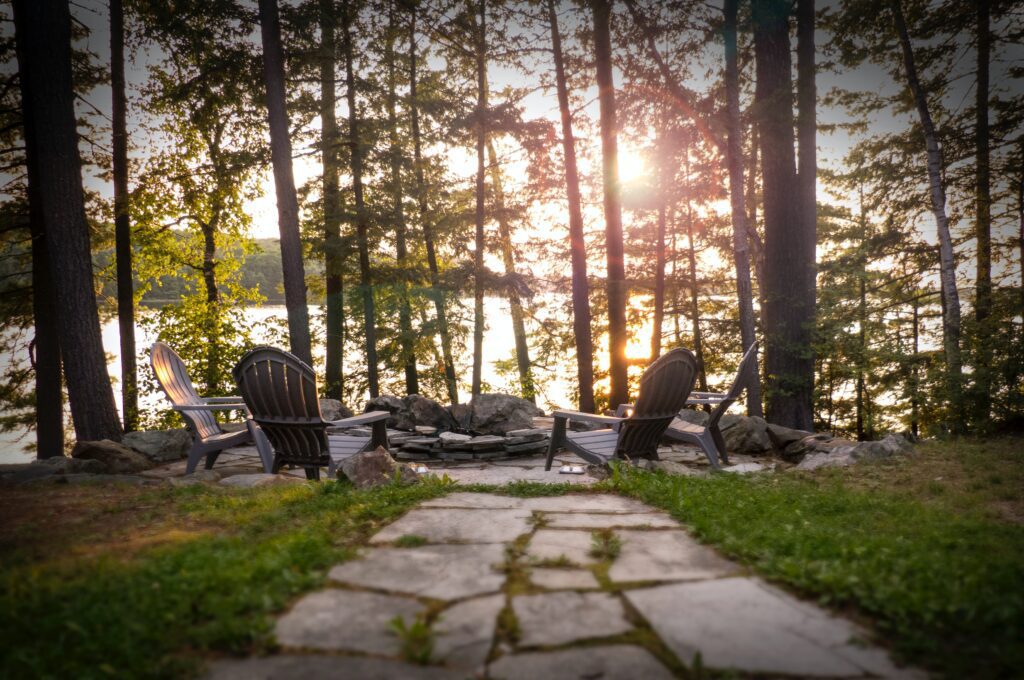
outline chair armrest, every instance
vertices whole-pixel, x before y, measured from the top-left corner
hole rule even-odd
[[[687,400],[686,404],[691,405],[714,405],[719,404],[727,400],[723,398],[719,398],[690,399]]]
[[[628,417],[632,414],[633,404],[620,404],[615,411],[615,417],[624,418]]]
[[[385,420],[392,415],[387,411],[371,411],[365,413],[346,418],[328,422],[331,427],[355,427],[380,421]]]
[[[555,410],[552,417],[574,421],[591,422],[601,424],[613,425],[622,422],[625,418],[610,416],[605,416],[574,411],[562,410]]]
[[[723,398],[727,396],[727,393],[692,391],[690,393],[693,397],[700,398]]]
[[[244,404],[244,399],[240,396],[227,396],[223,397],[210,397],[201,399],[204,404]]]
[[[247,410],[245,403],[226,403],[224,404],[207,404],[185,405],[173,405],[171,410],[180,411],[220,411]]]

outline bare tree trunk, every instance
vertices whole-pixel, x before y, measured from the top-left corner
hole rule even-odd
[[[457,404],[459,400],[450,333],[446,311],[444,292],[441,288],[438,263],[427,201],[426,187],[424,178],[418,105],[416,90],[417,83],[416,30],[416,6],[414,2],[410,6],[410,92],[409,96],[414,153],[416,190],[431,281],[431,291],[434,303],[442,349],[442,356],[446,385],[449,399],[452,404]]]
[[[919,315],[919,296],[915,295],[913,299],[913,344],[911,388],[911,431],[915,437],[918,436],[919,428],[919,417],[918,417],[920,398],[919,393]]]
[[[403,191],[401,175],[402,150],[399,144],[396,89],[397,85],[394,44],[399,30],[395,14],[394,1],[389,3],[389,24],[385,48],[385,59],[387,66],[387,103],[389,132],[391,187],[396,245],[396,258],[399,270],[404,271],[407,255],[406,228],[403,204]],[[407,394],[417,394],[419,390],[412,324],[412,315],[407,281],[402,279],[397,282],[399,295],[399,320],[400,344],[405,376]]]
[[[667,210],[663,187],[658,207],[657,230],[655,244],[655,253],[656,257],[655,268],[654,299],[654,306],[651,341],[651,348],[650,361],[654,360],[660,355],[662,338],[665,301],[666,236],[666,214]]]
[[[18,0],[13,2],[23,115],[27,141],[33,144],[25,150],[31,178],[37,178],[36,194],[48,246],[47,250],[54,289],[55,314],[71,411],[77,438],[81,441],[105,439],[120,440],[122,431],[107,370],[94,289],[88,224],[86,220],[74,106],[71,60],[71,20],[68,5],[64,0]]]
[[[800,242],[801,249],[797,255],[799,264],[796,272],[802,277],[803,295],[803,339],[806,343],[803,360],[803,374],[806,393],[802,395],[805,400],[808,417],[807,424],[813,428],[814,337],[816,326],[816,256],[817,234],[816,187],[817,165],[816,135],[817,129],[816,114],[815,41],[815,0],[797,0],[796,8],[797,30],[797,140],[798,154],[797,177],[799,196],[800,224],[803,232]]]
[[[535,403],[536,399],[536,387],[533,379],[522,304],[518,292],[514,286],[510,284],[507,291],[510,307],[521,393],[521,397]],[[504,268],[507,275],[515,275],[515,263],[511,235],[511,226],[508,221],[501,176],[501,172],[493,142],[488,139],[487,148],[490,164],[490,174],[494,199],[494,212],[498,222],[499,232],[499,239]]]
[[[695,243],[693,225],[692,195],[690,179],[689,147],[685,149],[684,164],[684,189],[686,196],[686,224],[688,244],[688,250],[691,327],[694,345],[694,350],[698,363],[698,385],[701,390],[707,391],[708,387],[706,368],[704,359],[702,331],[700,324],[699,299]],[[704,410],[710,410],[706,405]]]
[[[206,391],[215,395],[220,391],[224,372],[220,359],[220,322],[219,291],[216,280],[216,241],[215,236],[219,225],[220,207],[215,204],[210,221],[200,223],[204,242],[202,270],[208,312],[209,316],[205,319],[206,365],[203,374]],[[213,153],[212,158],[218,157]]]
[[[580,191],[575,148],[561,42],[554,0],[548,0],[548,11],[555,65],[557,94],[559,103],[569,219],[570,252],[572,267],[573,328],[576,351],[580,411],[591,412],[595,410],[593,391],[593,347],[591,333],[591,316],[585,242],[584,238]]]
[[[475,225],[474,278],[474,323],[472,375],[471,394],[475,396],[481,393],[482,371],[482,347],[485,321],[484,317],[483,260],[485,245],[484,223],[485,219],[485,158],[487,99],[486,48],[486,0],[479,0],[479,22],[475,44],[478,97],[476,110],[477,146],[476,202]]]
[[[63,399],[61,375],[61,352],[48,247],[38,190],[39,181],[35,162],[28,164],[28,194],[30,230],[32,241],[32,294],[35,335],[32,344],[32,363],[35,373],[35,395],[37,458],[42,459],[63,455],[64,437]],[[30,138],[30,124],[25,124],[26,155],[36,155],[36,141]]]
[[[765,238],[765,278],[761,283],[765,299],[764,315],[766,344],[765,367],[768,378],[767,413],[770,422],[807,431],[813,428],[813,390],[814,366],[811,342],[814,309],[808,304],[807,281],[814,277],[814,243],[805,227],[799,201],[792,200],[799,190],[794,151],[794,124],[791,97],[791,64],[788,19],[791,4],[786,0],[754,0],[752,4],[757,75],[756,93],[758,124],[762,152]]]
[[[138,405],[131,233],[128,209],[128,171],[126,116],[127,103],[125,91],[124,60],[124,16],[122,0],[110,0],[111,44],[112,138],[112,155],[114,194],[117,297],[121,369],[122,415],[124,431],[132,431],[138,428]]]
[[[992,305],[991,257],[991,219],[989,105],[989,69],[991,38],[990,25],[990,0],[976,0],[977,18],[977,72],[976,95],[976,214],[977,270],[975,314],[977,325],[977,363],[975,373],[976,388],[973,400],[976,423],[980,428],[987,428],[991,407],[991,373],[992,353],[991,340],[992,330],[990,320]]]
[[[723,28],[725,49],[726,128],[727,132],[726,159],[728,169],[733,239],[733,247],[740,321],[741,342],[744,352],[756,341],[748,236],[744,190],[744,182],[742,126],[740,115],[740,92],[738,54],[738,0],[725,0],[723,8],[724,21]],[[760,380],[755,362],[747,379],[748,388],[746,394],[748,415],[763,416],[760,392]]]
[[[344,347],[343,328],[344,320],[343,269],[344,256],[341,237],[342,205],[339,184],[340,168],[338,149],[340,143],[336,112],[336,44],[335,31],[337,20],[334,0],[320,0],[321,57],[320,68],[321,97],[320,102],[321,132],[322,190],[324,228],[326,319],[326,354],[324,392],[328,398],[342,399],[344,383]]]
[[[859,304],[858,309],[859,335],[859,347],[857,361],[856,400],[856,431],[858,441],[865,441],[864,415],[865,409],[867,342],[867,307],[866,292],[868,223],[864,205],[863,184],[859,188],[859,222],[860,232],[859,236],[858,271]]]
[[[620,404],[628,403],[629,392],[626,351],[627,339],[626,312],[627,292],[625,273],[620,191],[620,183],[618,174],[616,105],[612,69],[612,55],[610,34],[611,0],[591,0],[594,26],[594,44],[598,89],[603,169],[604,210],[606,227],[608,320],[610,362],[610,380],[609,407],[614,408]]]
[[[292,169],[292,159],[285,91],[284,58],[281,43],[277,0],[259,0],[259,7],[268,116],[279,223],[285,298],[287,311],[291,352],[311,366],[312,360],[305,278],[298,217],[298,206]]]
[[[919,80],[909,33],[903,14],[901,0],[891,0],[891,9],[897,34],[901,45],[909,89],[914,97],[925,140],[928,160],[927,165],[933,214],[935,218],[939,242],[940,266],[940,279],[945,305],[943,314],[944,344],[949,397],[952,412],[951,427],[954,432],[961,433],[964,427],[964,415],[962,365],[960,345],[961,325],[960,301],[956,281],[955,259],[945,206],[946,200],[942,177],[943,165],[942,153],[928,106],[927,96]]]
[[[347,97],[350,118],[349,125],[349,140],[356,221],[357,242],[360,264],[360,286],[363,299],[368,388],[371,399],[379,396],[378,360],[376,346],[376,333],[375,310],[371,277],[369,254],[368,219],[364,202],[362,181],[363,167],[362,147],[359,137],[359,118],[357,104],[353,59],[352,13],[355,9],[349,4],[343,13],[343,23]]]

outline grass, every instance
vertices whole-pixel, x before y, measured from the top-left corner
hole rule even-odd
[[[179,677],[194,674],[209,655],[271,652],[273,619],[301,594],[322,585],[327,568],[352,556],[374,531],[418,502],[450,492],[452,485],[436,480],[421,485],[361,491],[337,482],[242,489],[201,486],[151,489],[117,485],[86,487],[18,487],[0,492],[0,640],[0,677]],[[682,478],[647,472],[618,473],[592,489],[520,482],[499,488],[487,486],[457,487],[461,491],[499,492],[522,497],[615,491],[663,508],[690,526],[694,534],[774,581],[870,624],[906,659],[950,677],[1004,677],[1018,674],[1024,659],[1024,441],[1007,439],[922,444],[915,458],[810,473]],[[529,590],[520,540],[509,556],[511,593]],[[499,640],[514,641],[518,625],[507,607],[499,624]],[[422,538],[408,534],[395,543],[414,548]],[[609,587],[605,570],[594,568],[602,587]],[[565,558],[533,565],[570,566]],[[415,621],[406,623],[410,639],[418,637]]]
[[[422,665],[429,665],[433,655],[435,642],[433,631],[423,615],[415,616],[411,624],[407,624],[402,616],[398,616],[391,620],[390,625],[391,630],[398,636],[401,642],[401,655],[403,659],[411,663]]]
[[[664,509],[690,526],[697,536],[768,577],[835,608],[873,621],[900,656],[950,677],[1010,677],[1024,667],[1024,528],[1021,524],[1023,447],[1020,438],[985,442],[934,443],[922,446],[917,457],[810,474],[792,473],[748,476],[716,475],[709,479],[676,477],[641,471],[615,471],[611,484],[618,491]]]
[[[613,530],[605,528],[592,531],[591,536],[591,547],[589,552],[590,556],[601,560],[612,561],[619,555],[622,547],[621,540]]]

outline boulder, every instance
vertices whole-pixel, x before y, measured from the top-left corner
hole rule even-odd
[[[686,409],[681,410],[677,416],[682,421],[700,426],[706,426],[710,418],[710,414],[705,411],[686,408]]]
[[[666,474],[677,476],[696,477],[707,477],[709,473],[703,470],[698,470],[678,462],[673,461],[661,460],[640,459],[636,464],[636,468],[662,472]]]
[[[363,412],[378,411],[388,411],[391,415],[386,422],[387,427],[402,430],[413,431],[416,424],[404,401],[399,397],[388,395],[382,395],[368,401]]]
[[[913,446],[909,441],[901,435],[890,435],[878,441],[861,442],[854,447],[853,455],[857,460],[866,459],[883,459],[912,452]]]
[[[787,446],[812,435],[812,433],[800,430],[788,428],[779,425],[771,424],[767,424],[767,431],[768,436],[775,448],[779,451],[785,450]]]
[[[414,424],[413,429],[429,426],[441,431],[453,429],[457,425],[451,414],[440,403],[416,394],[410,394],[402,399],[405,409],[410,415]]]
[[[889,435],[884,440],[855,443],[845,440],[835,439],[825,442],[819,442],[820,448],[811,449],[797,467],[798,470],[813,470],[825,467],[846,467],[862,460],[877,460],[910,453],[913,447],[909,441],[900,435]]]
[[[851,465],[856,462],[856,458],[852,454],[855,447],[851,446],[841,446],[837,447],[831,451],[812,452],[805,456],[803,460],[794,469],[808,471],[828,467],[846,467]]]
[[[59,474],[98,474],[106,472],[107,469],[105,464],[99,460],[70,458],[63,456],[55,456],[49,458],[38,460],[31,464],[35,466],[45,466],[55,470]]]
[[[0,482],[11,484],[20,484],[52,476],[62,472],[55,466],[51,466],[38,463],[24,463],[22,464],[10,464],[0,465]]]
[[[351,417],[355,414],[337,399],[325,398],[319,399],[321,414],[324,420],[329,421],[333,421],[345,418]]]
[[[492,393],[478,395],[471,400],[472,414],[470,429],[481,434],[504,435],[510,431],[533,428],[533,418],[543,413],[536,405],[524,399],[510,395]]]
[[[766,420],[756,417],[740,417],[727,429],[723,429],[723,436],[725,440],[727,451],[736,453],[756,455],[768,452],[774,448],[767,432],[767,425]],[[723,421],[729,416],[723,416]]]
[[[781,455],[782,458],[790,462],[800,462],[804,457],[810,453],[818,451],[828,451],[838,446],[844,446],[852,443],[845,440],[837,440],[829,434],[825,433],[818,433],[803,438],[793,442],[786,446]]]
[[[100,440],[98,441],[81,441],[77,442],[72,452],[72,458],[96,460],[104,464],[106,472],[112,474],[133,474],[153,467],[153,463],[144,455],[120,443],[109,440]]]
[[[473,410],[469,404],[457,404],[446,407],[445,409],[458,428],[465,430],[469,429],[471,425]]]
[[[142,454],[155,463],[165,463],[185,458],[192,444],[192,435],[185,429],[180,429],[139,431],[126,433],[123,437],[122,443],[127,446]]]
[[[341,473],[353,483],[357,488],[364,489],[377,487],[399,481],[404,485],[415,484],[419,479],[419,474],[409,465],[396,463],[382,446],[374,450],[361,452],[344,459],[341,465]]]

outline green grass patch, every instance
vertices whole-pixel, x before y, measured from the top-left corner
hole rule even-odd
[[[589,552],[590,556],[605,561],[612,561],[620,554],[622,545],[621,540],[612,529],[605,528],[591,531],[591,547]]]
[[[882,468],[863,463],[845,476],[841,470],[818,475],[786,474],[745,476],[721,474],[708,479],[680,477],[621,468],[612,475],[614,489],[666,510],[691,527],[696,536],[752,567],[762,574],[819,599],[823,604],[874,619],[883,640],[890,640],[901,657],[953,677],[1008,677],[1018,673],[1024,662],[1024,526],[994,519],[980,499],[966,500],[954,493],[960,484],[946,484],[937,500],[933,491],[934,477],[908,485],[889,487],[882,481],[864,485],[860,467],[877,474]],[[899,464],[912,468],[928,463],[912,459]]]
[[[358,492],[346,484],[327,482],[318,485],[272,486],[243,491],[198,486],[159,492],[167,513],[185,523],[221,529],[202,531],[174,543],[137,551],[126,557],[112,550],[73,560],[63,559],[31,564],[5,562],[0,568],[0,637],[4,642],[0,660],[0,677],[178,677],[194,672],[204,652],[212,650],[243,653],[263,651],[271,644],[272,614],[283,609],[292,598],[321,584],[327,568],[354,555],[354,551],[376,528],[418,502],[444,494],[450,487],[437,483]]]

